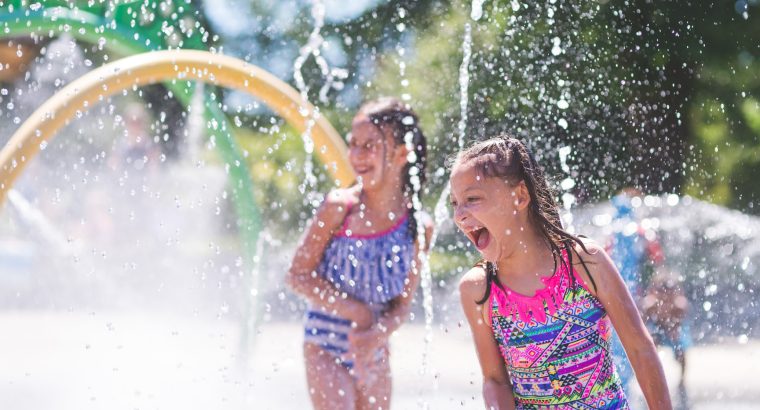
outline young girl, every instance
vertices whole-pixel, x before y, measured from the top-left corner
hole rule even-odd
[[[309,302],[306,316],[304,354],[310,396],[315,409],[389,409],[391,390],[388,339],[408,315],[412,298],[419,283],[420,249],[430,240],[432,229],[429,218],[425,218],[424,229],[418,229],[420,195],[426,160],[426,141],[414,112],[405,104],[395,99],[385,98],[365,103],[354,118],[349,143],[349,160],[359,179],[354,187],[331,192],[317,212],[293,260],[288,277],[289,286]]]
[[[553,193],[548,188],[542,171],[525,146],[515,138],[497,137],[476,144],[458,155],[453,165],[450,185],[455,222],[481,253],[484,260],[464,275],[460,283],[461,302],[472,331],[483,375],[483,396],[488,409],[628,409],[628,404],[611,360],[609,339],[612,325],[620,336],[650,409],[670,409],[671,405],[663,371],[653,343],[623,282],[610,259],[599,245],[584,241],[562,229]]]

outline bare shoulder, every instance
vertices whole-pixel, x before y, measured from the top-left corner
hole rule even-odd
[[[486,270],[480,263],[469,270],[459,281],[459,289],[462,300],[471,300],[474,302],[481,299],[486,291],[487,283]]]
[[[580,237],[583,247],[579,244],[575,243],[574,248],[575,254],[581,256],[584,262],[592,264],[600,264],[606,262],[609,258],[603,246],[597,242],[590,238],[584,237]]]
[[[577,243],[574,247],[574,256],[577,256],[577,261],[574,257],[573,263],[577,272],[578,272],[586,283],[591,283],[595,285],[593,290],[598,293],[598,291],[608,289],[611,283],[621,281],[620,276],[614,263],[602,245],[588,238],[581,238],[584,246],[585,250]],[[577,265],[582,265],[581,269]]]
[[[481,328],[481,326],[474,326],[477,324],[481,325],[490,322],[488,315],[488,309],[484,309],[484,305],[478,302],[484,298],[488,285],[487,274],[484,264],[478,264],[472,268],[461,278],[459,283],[460,297],[460,302],[470,325],[474,328]]]

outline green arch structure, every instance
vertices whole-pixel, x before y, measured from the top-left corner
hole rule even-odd
[[[87,6],[88,2],[73,2],[83,6],[73,9],[66,7],[46,7],[53,3],[68,5],[66,1],[45,2],[33,10],[29,7],[21,7],[21,1],[0,2],[0,37],[51,37],[66,34],[78,40],[94,44],[119,56],[127,56],[170,48],[206,48],[205,41],[208,33],[194,16],[198,14],[187,1],[167,0],[155,2],[136,1],[119,3],[115,6],[108,7],[96,2],[94,6]],[[234,166],[228,168],[233,201],[239,219],[243,254],[249,265],[253,263],[261,226],[260,213],[254,201],[252,180],[244,159],[231,134],[232,126],[217,104],[206,104],[204,116],[208,120],[214,119],[220,126],[208,130],[216,139],[216,145],[223,161]],[[183,105],[189,105],[196,85],[190,81],[173,81],[163,83]],[[337,177],[340,185],[346,185],[353,181],[353,173],[345,163],[337,165],[338,160],[327,170]],[[285,119],[302,131],[306,128],[306,118],[301,118],[300,126],[297,115],[301,115],[297,109],[291,114],[285,115]],[[250,303],[245,303],[249,309],[244,313],[248,323],[256,323],[257,309]],[[241,343],[245,351],[250,337],[255,332],[253,326],[245,325]],[[4,148],[2,157],[9,161],[1,172],[11,172],[13,167],[7,168],[14,157]],[[10,185],[3,182],[0,186],[0,202]],[[283,82],[290,99],[300,96]],[[339,145],[335,155],[345,158],[345,145]],[[246,290],[257,285],[250,276],[244,284]],[[326,125],[321,125],[336,135],[335,131],[324,118],[320,118]],[[302,101],[299,107],[307,108],[308,113],[314,109],[306,102]],[[215,83],[210,77],[199,79],[196,75],[197,80]],[[218,55],[206,58],[211,63]],[[242,65],[250,66],[239,60]]]

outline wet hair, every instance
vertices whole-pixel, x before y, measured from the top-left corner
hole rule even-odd
[[[474,144],[457,155],[453,164],[471,164],[481,176],[502,179],[509,185],[515,187],[523,180],[531,197],[528,210],[530,223],[543,238],[552,252],[555,268],[561,264],[571,271],[572,264],[573,244],[579,245],[587,255],[589,252],[580,237],[571,234],[562,227],[554,192],[548,185],[543,169],[539,166],[529,148],[518,139],[505,135],[501,135]],[[476,303],[483,304],[489,299],[492,285],[494,281],[500,286],[496,274],[496,270],[492,263],[480,261],[479,265],[485,265],[487,280],[485,296]],[[596,285],[579,253],[578,255],[596,291]],[[567,261],[561,257],[561,250],[565,250],[568,256]],[[571,274],[572,287],[575,288],[575,277]]]
[[[367,116],[372,124],[377,127],[384,136],[391,135],[395,144],[403,144],[408,147],[411,155],[402,172],[403,178],[403,194],[411,201],[406,205],[410,208],[409,217],[409,233],[412,238],[418,238],[416,212],[421,210],[421,194],[426,178],[425,170],[427,159],[427,145],[426,138],[419,125],[418,117],[408,104],[391,97],[382,97],[363,104],[357,114]]]

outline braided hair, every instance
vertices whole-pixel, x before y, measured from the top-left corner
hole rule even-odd
[[[493,177],[503,179],[512,187],[524,181],[531,199],[528,210],[530,223],[543,238],[551,250],[554,260],[555,268],[561,264],[570,270],[572,266],[573,243],[579,245],[586,254],[590,253],[581,239],[563,229],[560,218],[554,190],[549,187],[543,170],[538,164],[527,146],[517,139],[506,135],[501,135],[474,144],[457,155],[454,164],[470,163],[485,177]],[[499,285],[496,270],[492,263],[480,261],[479,265],[485,265],[487,286],[485,296],[476,303],[483,304],[489,299],[493,281]],[[595,290],[596,285],[579,253],[579,259],[587,273]],[[567,261],[561,257],[563,249],[568,255]],[[575,276],[570,274],[573,289],[575,287]]]

